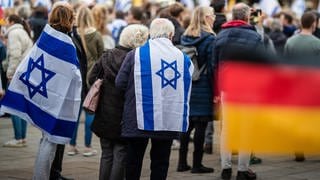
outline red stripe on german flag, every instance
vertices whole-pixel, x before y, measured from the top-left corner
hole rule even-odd
[[[229,149],[242,151],[268,153],[292,153],[296,151],[311,153],[320,153],[320,69],[309,67],[289,65],[256,64],[240,62],[225,61],[220,65],[219,72],[219,87],[223,93],[222,104],[223,125],[228,131],[226,143]]]

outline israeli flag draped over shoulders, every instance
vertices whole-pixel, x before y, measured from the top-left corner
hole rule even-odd
[[[176,48],[168,38],[159,38],[154,40],[150,40],[143,46],[136,49],[135,54],[134,76],[135,86],[137,121],[138,129],[149,131],[163,131],[186,132],[188,128],[189,104],[192,81],[193,65],[189,57]]]
[[[16,115],[22,118],[40,129],[44,134],[48,136],[48,140],[54,143],[63,144],[69,143],[75,128],[80,108],[81,94],[81,78],[75,46],[69,36],[54,29],[48,25],[46,25],[40,37],[27,56],[19,65],[7,90],[4,98],[1,102],[1,111]]]

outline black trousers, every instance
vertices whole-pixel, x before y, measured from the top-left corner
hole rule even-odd
[[[151,171],[150,180],[165,180],[167,177],[171,148],[172,143],[172,139],[155,139],[151,138],[151,144],[152,144],[150,152],[151,162]],[[126,176],[126,180],[139,180],[140,178],[142,165],[143,163],[143,159],[148,142],[149,138],[129,138],[128,141],[127,155]]]
[[[193,163],[193,168],[198,168],[203,165],[202,164],[203,150],[205,136],[205,132],[207,125],[208,121],[203,120],[191,119],[189,122],[189,127],[187,133],[181,133],[180,138],[180,142],[179,159],[178,166],[183,166],[187,165],[187,161],[188,147],[190,139],[190,134],[193,129],[195,129],[194,137],[193,142],[194,142]],[[197,117],[200,118],[202,117]]]
[[[63,158],[65,147],[65,145],[63,144],[58,144],[56,150],[55,157],[52,163],[51,167],[50,176],[50,180],[58,180],[61,175],[62,167]]]

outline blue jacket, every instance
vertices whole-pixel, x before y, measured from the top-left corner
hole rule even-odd
[[[215,36],[210,33],[202,31],[199,37],[194,37],[182,35],[181,40],[181,44],[185,46],[196,46],[198,53],[198,63],[200,68],[204,63],[207,63],[207,74],[201,75],[200,79],[192,84],[192,88],[190,100],[190,116],[212,116],[213,108],[212,97],[213,99],[212,82],[212,78],[215,67],[213,55],[214,44]]]
[[[239,20],[235,20],[226,23],[222,25],[222,29],[216,38],[215,43],[214,55],[215,57],[215,64],[218,64],[221,60],[225,60],[237,58],[241,58],[238,56],[245,56],[244,58],[248,58],[246,56],[251,56],[253,52],[254,52],[260,48],[264,48],[263,43],[261,36],[257,33],[256,28],[252,26],[243,21]]]

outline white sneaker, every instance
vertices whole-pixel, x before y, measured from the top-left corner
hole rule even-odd
[[[171,148],[173,150],[179,150],[180,148],[180,142],[177,140],[173,140],[173,142]]]
[[[79,153],[79,152],[75,146],[70,146],[69,151],[68,149],[67,155],[72,156],[73,156]]]
[[[93,156],[97,154],[97,150],[90,148],[86,148],[83,153],[83,156],[88,157],[89,157]]]
[[[26,143],[25,144],[22,140],[18,140],[14,139],[12,140],[11,140],[7,142],[2,146],[5,147],[18,147],[16,148],[26,147],[27,146]]]

